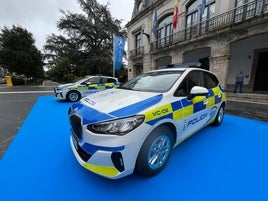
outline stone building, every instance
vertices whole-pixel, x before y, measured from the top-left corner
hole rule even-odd
[[[128,75],[129,79],[147,71],[173,65],[178,63],[193,62],[201,62],[201,68],[207,69],[213,72],[217,75],[228,91],[233,91],[235,80],[235,76],[242,68],[249,76],[244,83],[244,92],[255,92],[262,93],[268,92],[268,0],[178,0],[178,21],[176,28],[173,25],[173,17],[176,0],[134,0],[134,7],[131,20],[126,24],[128,35]]]

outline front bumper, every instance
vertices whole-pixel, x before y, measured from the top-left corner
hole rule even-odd
[[[56,99],[61,100],[65,100],[66,98],[66,92],[55,88],[54,91],[54,92]]]
[[[65,99],[62,94],[63,93],[55,93],[55,97],[60,100]]]
[[[117,179],[128,175],[133,173],[134,169],[134,165],[132,169],[126,169],[126,168],[123,157],[123,152],[125,151],[124,146],[111,148],[104,147],[100,147],[92,145],[86,144],[87,147],[84,147],[88,150],[86,152],[83,145],[83,149],[76,140],[74,136],[72,135],[71,134],[70,141],[72,149],[72,150],[76,158],[80,165],[89,170],[97,174],[110,179]],[[90,150],[94,153],[93,154],[89,153],[89,149]],[[95,147],[97,149],[94,151]]]

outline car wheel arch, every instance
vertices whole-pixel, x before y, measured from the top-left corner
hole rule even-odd
[[[176,126],[170,122],[166,122],[168,123],[164,123],[158,126],[158,127],[162,126],[166,126],[171,130],[173,137],[174,142],[176,143],[177,139],[177,135]]]
[[[169,122],[166,123],[164,123],[157,126],[153,129],[152,130],[147,136],[143,142],[138,152],[138,154],[135,163],[135,171],[136,171],[145,176],[152,176],[156,173],[149,175],[147,175],[142,172],[141,172],[139,167],[141,163],[139,162],[140,154],[144,156],[143,149],[144,145],[147,144],[147,140],[154,136],[155,132],[156,132],[162,129],[163,130],[167,129],[168,131],[166,132],[171,133],[171,141],[170,141],[172,145],[171,150],[173,149],[176,141],[176,129],[175,125]],[[141,151],[142,153],[142,154],[140,153]],[[165,136],[167,135],[162,135]],[[168,157],[169,159],[169,156]]]
[[[221,102],[223,103],[221,104],[214,120],[211,124],[212,126],[217,127],[221,125],[223,121],[225,110],[225,102]],[[219,115],[221,116],[219,119]]]
[[[73,90],[68,91],[66,95],[66,100],[71,101],[69,97],[69,94],[74,93],[75,93],[79,96],[78,99],[78,100],[82,97],[81,93],[77,90],[71,89]]]

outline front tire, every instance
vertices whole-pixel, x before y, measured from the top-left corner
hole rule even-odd
[[[79,100],[80,100],[81,96],[81,94],[77,91],[69,91],[67,94],[67,101],[75,102]]]
[[[165,126],[161,126],[157,128],[147,137],[147,138],[143,144],[137,158],[135,170],[140,174],[146,176],[152,176],[160,172],[166,165],[173,149],[174,143],[174,139],[172,133],[172,132],[169,127]]]

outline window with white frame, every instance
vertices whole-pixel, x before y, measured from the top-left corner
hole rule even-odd
[[[186,27],[190,27],[195,25],[200,22],[210,18],[214,16],[215,14],[215,0],[209,0],[205,1],[204,9],[202,11],[202,5],[203,1],[201,0],[194,0],[187,6],[186,11]]]
[[[135,36],[135,44],[136,54],[140,54],[141,52],[141,46],[142,46],[141,42],[142,34],[141,36],[141,31],[140,31],[136,33]]]
[[[160,44],[158,45],[164,46],[170,43],[171,42],[172,34],[172,14],[168,15],[159,21],[158,28],[158,40]]]

